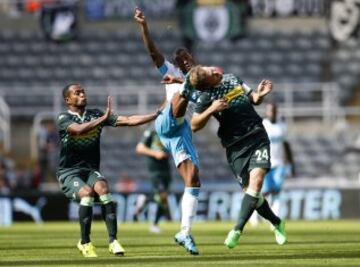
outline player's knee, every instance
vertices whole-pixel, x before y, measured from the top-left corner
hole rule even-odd
[[[109,192],[108,186],[106,181],[102,180],[97,182],[96,181],[94,188],[95,192],[99,195],[101,196],[102,195],[108,194]]]
[[[192,173],[194,174],[191,174],[188,178],[188,186],[193,187],[200,187],[201,185],[200,180],[198,174]]]
[[[87,197],[93,197],[94,195],[94,191],[91,187],[87,186],[82,187],[79,191],[79,194],[80,198]]]
[[[256,170],[252,170],[250,174],[250,182],[252,185],[252,187],[256,187],[254,188],[261,190],[264,180],[264,176],[265,174],[263,170],[261,169],[254,169]]]

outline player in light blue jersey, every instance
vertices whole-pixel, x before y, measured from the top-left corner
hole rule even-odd
[[[166,94],[166,105],[155,122],[155,129],[162,143],[171,154],[175,162],[177,168],[185,183],[185,188],[181,204],[182,213],[181,226],[181,231],[175,235],[175,242],[183,246],[190,254],[195,255],[199,254],[191,233],[191,227],[192,221],[196,214],[200,187],[199,172],[199,164],[198,155],[192,141],[192,132],[190,126],[185,118],[185,114],[189,101],[196,101],[196,92],[189,96],[188,91],[184,90],[182,84],[165,84]],[[140,27],[142,36],[145,46],[155,65],[163,76],[171,75],[177,77],[184,77],[194,64],[194,60],[191,54],[184,48],[177,49],[174,53],[173,58],[176,65],[169,62],[159,51],[151,38],[145,17],[141,10],[138,7],[135,11],[134,18],[138,23]]]
[[[278,117],[277,107],[276,103],[268,103],[266,106],[266,117],[263,121],[263,124],[268,134],[270,141],[271,168],[265,177],[262,191],[265,196],[270,195],[272,196],[272,208],[275,213],[276,214],[280,215],[280,201],[278,196],[282,188],[282,186],[286,176],[295,175],[295,166],[290,145],[286,139],[287,131],[287,126],[285,122]]]

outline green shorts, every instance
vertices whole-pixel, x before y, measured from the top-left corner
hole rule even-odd
[[[57,176],[62,191],[63,191],[67,198],[78,201],[80,200],[79,191],[83,186],[87,185],[93,188],[96,182],[100,180],[105,180],[104,176],[97,170],[92,169],[76,168],[61,170],[58,171]]]
[[[226,149],[227,159],[229,164],[236,178],[242,187],[245,188],[249,185],[249,174],[252,169],[257,168],[261,168],[269,170],[271,166],[270,161],[270,146],[268,142],[264,141],[248,147],[244,147],[236,144]]]

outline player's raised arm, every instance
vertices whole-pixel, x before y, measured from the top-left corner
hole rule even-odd
[[[163,55],[160,52],[153,41],[150,35],[149,28],[148,28],[146,19],[142,11],[137,7],[135,10],[134,19],[139,23],[143,40],[143,41],[148,52],[157,68],[160,68],[164,63],[165,59]]]
[[[251,91],[250,98],[251,102],[255,105],[257,105],[261,104],[265,96],[272,91],[273,85],[271,81],[269,80],[262,80],[259,84],[257,90],[252,92]]]
[[[99,125],[103,123],[110,117],[112,110],[112,100],[110,96],[109,95],[107,102],[107,107],[106,111],[104,115],[96,119],[89,122],[80,124],[76,123],[73,123],[68,126],[67,131],[69,134],[74,135],[81,135],[90,131],[94,129]]]

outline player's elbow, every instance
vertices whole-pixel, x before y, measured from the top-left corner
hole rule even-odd
[[[142,155],[143,153],[143,145],[144,144],[141,143],[137,144],[136,148],[135,149],[135,150],[138,155]]]
[[[197,132],[199,130],[197,126],[191,125],[191,128],[192,132]]]
[[[202,128],[199,124],[192,122],[191,124],[191,128],[192,132],[196,132],[200,130]]]

